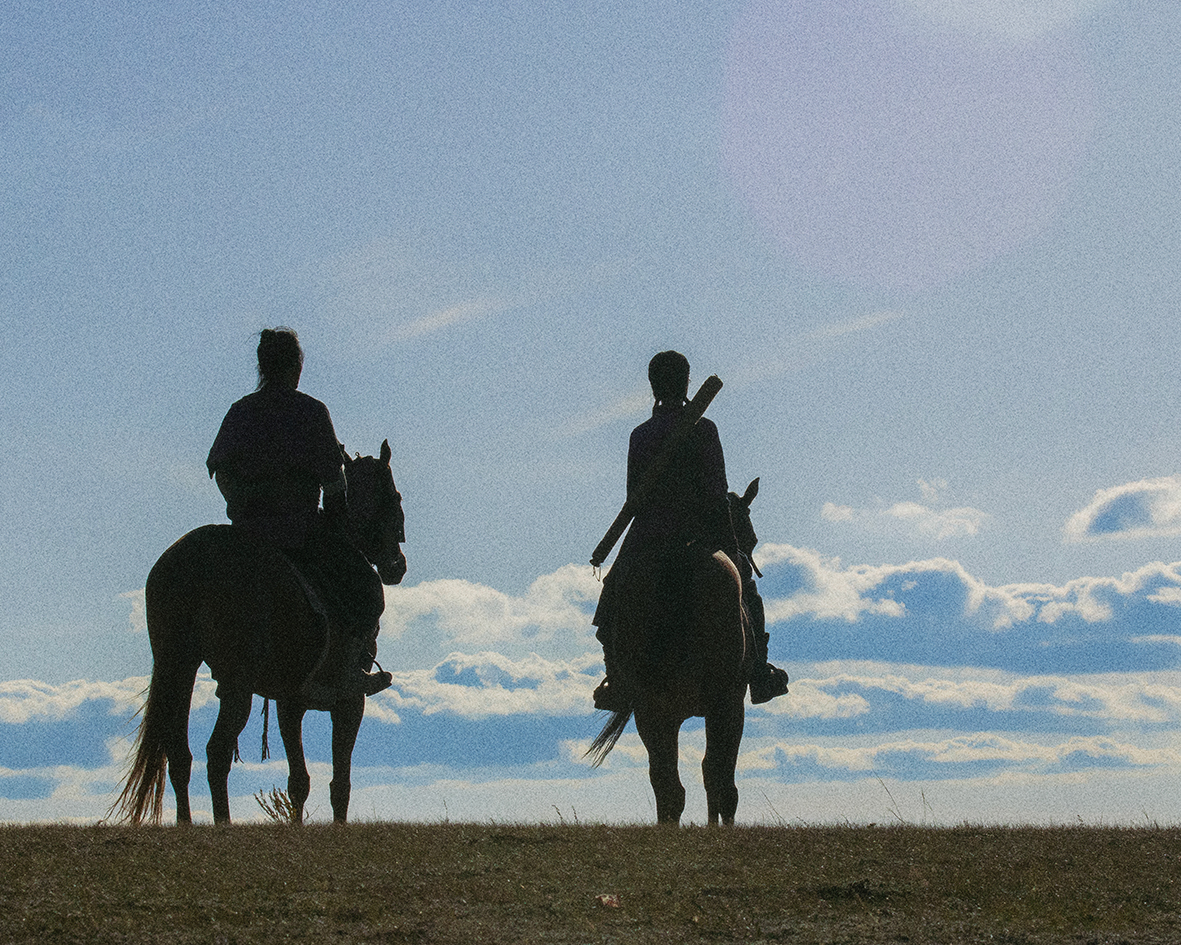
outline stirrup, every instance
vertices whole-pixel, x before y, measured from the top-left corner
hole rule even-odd
[[[361,671],[361,689],[366,696],[371,696],[383,691],[392,685],[392,673],[382,670],[380,664],[373,660],[379,671],[368,673]]]

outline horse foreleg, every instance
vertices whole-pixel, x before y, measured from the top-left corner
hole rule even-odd
[[[702,775],[707,798],[708,822],[711,826],[720,822],[726,825],[733,825],[738,803],[738,791],[735,781],[735,772],[744,725],[744,707],[741,696],[722,710],[709,712],[705,717],[706,740],[706,751],[702,763]]]
[[[302,825],[305,805],[310,791],[310,781],[302,741],[302,724],[306,709],[300,702],[281,700],[276,702],[277,717],[288,765],[287,793],[293,809],[293,823]]]
[[[338,698],[331,711],[332,731],[333,776],[330,786],[330,799],[334,822],[344,824],[347,820],[351,791],[351,759],[365,707],[365,695],[358,694]]]
[[[649,778],[655,796],[658,823],[678,824],[685,806],[685,789],[679,777],[678,766],[678,748],[680,721],[672,719],[652,719],[638,709],[635,715],[636,727],[649,757]]]
[[[228,791],[228,779],[238,738],[247,722],[252,704],[253,695],[250,690],[237,690],[227,691],[230,687],[220,687],[220,707],[217,720],[207,745],[207,775],[211,793],[214,823],[230,823]]]

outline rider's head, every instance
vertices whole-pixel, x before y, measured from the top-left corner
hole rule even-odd
[[[679,406],[685,402],[688,390],[690,369],[689,363],[685,356],[675,351],[663,351],[654,356],[649,363],[648,375],[654,397],[657,402],[666,405]]]
[[[297,388],[303,364],[303,354],[296,332],[290,328],[280,327],[275,329],[265,329],[261,331],[257,350],[258,366],[258,390],[268,386]]]

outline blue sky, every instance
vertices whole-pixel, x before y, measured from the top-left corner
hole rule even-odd
[[[112,799],[150,659],[142,615],[142,583],[154,559],[184,531],[225,516],[202,462],[228,404],[253,388],[253,340],[262,326],[295,326],[308,354],[301,387],[326,402],[348,449],[371,454],[388,437],[407,516],[409,576],[388,593],[379,653],[397,684],[371,701],[355,759],[354,815],[363,818],[646,821],[654,815],[640,745],[631,733],[597,772],[580,755],[600,725],[589,699],[602,667],[589,622],[599,588],[586,560],[622,502],[627,432],[647,414],[646,361],[671,346],[726,383],[713,405],[734,489],[762,477],[755,509],[774,658],[792,673],[792,695],[747,712],[740,821],[1181,822],[1173,787],[1181,773],[1181,488],[1176,432],[1181,166],[1181,8],[1107,0],[910,0],[731,2],[570,10],[558,4],[226,4],[11,6],[0,39],[0,253],[0,369],[4,542],[0,544],[0,821],[98,820]],[[283,759],[256,764],[257,719],[232,779],[237,816],[254,816],[253,792],[284,781]],[[327,818],[326,718],[309,716],[314,815]],[[689,819],[703,820],[699,725],[682,738]],[[192,743],[203,746],[217,706],[207,679],[194,699]],[[209,805],[197,771],[196,814]]]

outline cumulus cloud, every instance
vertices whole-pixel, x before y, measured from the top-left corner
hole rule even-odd
[[[554,716],[587,715],[591,712],[590,694],[600,677],[602,662],[600,655],[589,653],[580,659],[569,661],[548,660],[534,653],[517,661],[495,652],[468,654],[455,652],[431,669],[394,673],[394,687],[384,693],[382,701],[391,704],[401,717],[409,709],[425,715],[445,712],[468,718],[529,714]]]
[[[1111,538],[1134,538],[1167,537],[1181,535],[1181,476],[1169,476],[1133,482],[1097,491],[1089,504],[1070,517],[1064,528],[1065,539],[1069,542],[1096,541]]]
[[[33,680],[0,681],[0,724],[17,725],[36,720],[60,720],[68,718],[87,703],[108,703],[113,711],[135,710],[139,707],[148,679],[141,677],[133,677],[115,682],[93,682],[81,680],[55,685]]]
[[[1177,674],[1122,674],[1099,676],[1022,676],[972,668],[954,672],[938,667],[906,667],[889,664],[836,664],[832,673],[819,666],[793,680],[791,698],[770,703],[763,712],[791,718],[795,730],[821,734],[860,734],[915,729],[1000,730],[1075,733],[1150,732],[1181,725],[1181,677]]]
[[[134,591],[130,591],[119,595],[121,599],[129,600],[131,607],[129,618],[129,630],[133,633],[137,634],[146,632],[147,627],[146,616],[146,610],[145,589],[141,588]]]
[[[1016,773],[1048,776],[1089,769],[1176,768],[1181,762],[1181,753],[1172,748],[1148,748],[1106,737],[1074,737],[1049,743],[982,732],[936,740],[901,739],[860,746],[781,742],[756,747],[740,754],[740,770],[747,773],[774,772],[782,782],[858,780],[869,776],[888,777],[900,780],[951,780]]]
[[[856,524],[869,530],[898,532],[917,538],[940,540],[956,537],[976,535],[988,519],[987,513],[968,506],[948,507],[943,497],[948,485],[944,480],[917,480],[924,502],[902,501],[870,509],[857,509],[850,506],[827,502],[822,506],[821,517],[827,522]]]
[[[382,635],[397,642],[395,651],[402,660],[408,658],[420,668],[433,665],[450,650],[495,650],[520,656],[541,648],[574,657],[594,645],[591,618],[602,586],[589,567],[570,564],[535,580],[522,596],[514,596],[483,585],[453,578],[386,588],[386,610],[382,618]]]
[[[897,565],[844,565],[839,559],[787,545],[766,544],[755,555],[766,577],[760,585],[772,634],[772,658],[805,660],[866,659],[948,666],[961,665],[989,666],[1021,672],[1090,672],[1165,669],[1180,665],[1181,653],[1169,637],[1175,636],[1178,603],[1181,599],[1181,564],[1153,563],[1118,577],[1084,577],[1059,585],[1033,583],[989,586],[952,560],[940,558]]]

